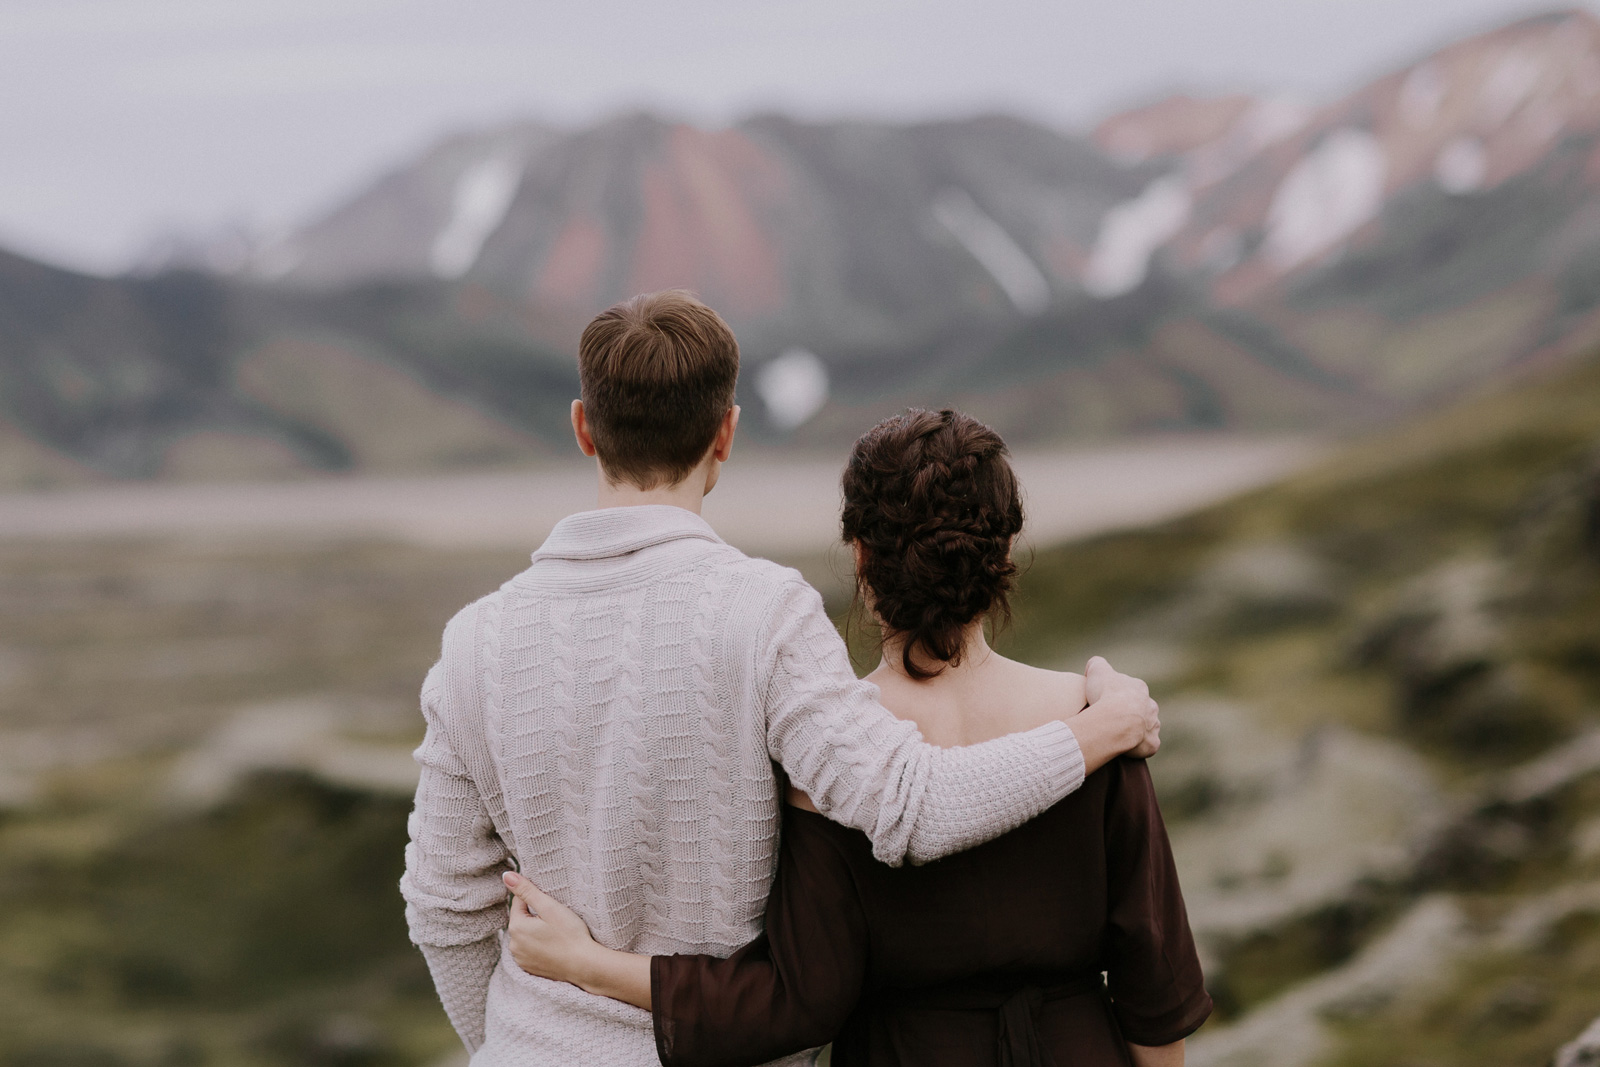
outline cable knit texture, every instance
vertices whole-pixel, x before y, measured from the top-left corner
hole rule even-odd
[[[880,860],[923,862],[986,841],[1030,819],[1082,784],[1083,764],[1075,739],[1064,723],[962,749],[938,749],[879,705],[875,685],[858,680],[818,594],[793,570],[746,556],[721,541],[701,518],[681,508],[649,506],[580,513],[560,522],[524,572],[453,618],[421,695],[427,733],[416,754],[421,771],[402,886],[412,938],[422,948],[448,1015],[479,1067],[537,1063],[654,1065],[657,1059],[650,1013],[522,973],[502,945],[507,912],[500,873],[513,865],[582,915],[600,943],[638,953],[729,953],[759,933],[779,844],[775,759],[827,816],[868,833]]]

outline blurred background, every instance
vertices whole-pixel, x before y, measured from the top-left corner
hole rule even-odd
[[[1006,652],[1044,666],[1075,668],[1094,651],[1149,679],[1163,704],[1166,745],[1154,766],[1218,1012],[1190,1045],[1191,1063],[1285,1067],[1549,1063],[1600,1011],[1600,6],[1547,11],[1507,0],[1139,0],[1113,5],[883,0],[529,5],[500,0],[5,0],[0,13],[0,709],[0,1067],[442,1066],[462,1059],[404,927],[397,887],[420,721],[415,696],[449,615],[518,571],[555,520],[593,504],[593,473],[568,444],[577,333],[594,312],[636,291],[686,285],[723,312],[742,339],[741,444],[706,514],[734,544],[802,568],[843,620],[851,576],[835,541],[838,467],[855,435],[906,404],[957,406],[995,425],[1014,447],[1030,505],[1028,567]]]

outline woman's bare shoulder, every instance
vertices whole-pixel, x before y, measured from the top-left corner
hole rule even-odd
[[[1086,690],[1086,679],[1082,673],[1046,669],[1015,661],[1009,661],[1013,671],[1020,680],[1031,688],[1037,688],[1041,695],[1051,696],[1082,697]]]
[[[1074,672],[1054,671],[1012,661],[1010,669],[1011,679],[1010,692],[1017,715],[1027,721],[1029,728],[1057,719],[1066,719],[1080,711],[1086,704],[1086,681],[1083,675]]]

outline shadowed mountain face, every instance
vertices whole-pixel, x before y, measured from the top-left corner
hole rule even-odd
[[[184,271],[133,279],[93,279],[0,253],[0,455],[7,460],[2,473],[11,484],[48,485],[100,474],[140,477],[280,476],[308,470],[418,471],[537,457],[544,446],[523,427],[558,428],[577,380],[570,361],[535,344],[517,316],[489,301],[471,301],[440,287],[363,287],[328,296],[288,293]]]
[[[219,379],[226,369],[218,356],[235,344],[234,311],[225,285],[198,275],[173,274],[143,282],[94,279],[50,268],[10,255],[0,255],[0,364],[7,414],[45,444],[125,473],[153,473],[152,443],[209,418],[223,417],[248,426],[260,413],[217,410]]]
[[[0,480],[46,482],[64,477],[61,454],[111,474],[205,477],[340,468],[408,470],[526,459],[563,436],[576,336],[593,312],[632,293],[677,285],[696,290],[734,324],[743,344],[745,427],[756,438],[837,449],[882,415],[908,403],[961,405],[1018,442],[1190,429],[1337,430],[1436,404],[1522,364],[1561,357],[1600,333],[1600,24],[1584,13],[1552,13],[1460,41],[1318,109],[1266,97],[1171,98],[1109,118],[1087,139],[999,115],[931,124],[803,123],[771,114],[713,131],[636,114],[577,131],[527,123],[450,138],[281,242],[259,250],[247,272],[225,279],[178,273],[131,280],[87,279],[8,257],[0,267],[0,368],[9,427],[0,427]]]

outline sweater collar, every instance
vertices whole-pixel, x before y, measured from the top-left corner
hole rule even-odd
[[[703,518],[685,509],[669,505],[642,505],[608,508],[577,513],[560,521],[532,557],[534,561],[552,559],[594,560],[624,556],[663,542],[684,539],[699,539],[718,543],[722,541]]]

